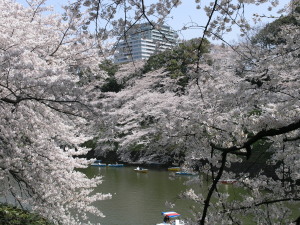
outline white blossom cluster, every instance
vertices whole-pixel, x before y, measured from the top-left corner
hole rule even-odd
[[[239,174],[223,172],[221,179],[229,177],[241,180],[237,187],[245,189],[246,193],[242,198],[235,201],[229,201],[228,196],[215,192],[212,197],[217,200],[210,203],[205,222],[209,224],[233,224],[240,221],[239,212],[248,215],[256,224],[275,223],[281,220],[287,224],[291,222],[290,211],[286,203],[293,204],[299,201],[299,118],[300,112],[299,91],[300,87],[299,78],[299,27],[288,26],[281,30],[282,36],[286,37],[286,42],[271,49],[264,49],[260,46],[245,42],[232,49],[220,46],[214,46],[208,56],[211,62],[200,64],[200,68],[196,74],[193,66],[189,73],[190,79],[184,94],[177,94],[176,89],[176,80],[172,80],[162,69],[142,75],[131,76],[129,85],[120,92],[107,95],[106,102],[107,112],[115,130],[106,137],[119,144],[118,150],[125,161],[131,161],[130,152],[133,146],[140,145],[144,152],[143,160],[150,162],[160,154],[166,157],[170,154],[184,152],[186,156],[186,163],[204,160],[210,162],[201,167],[201,171],[211,175],[212,168],[220,168],[220,163],[223,157],[222,152],[228,151],[225,167],[229,168],[234,164],[246,160],[249,149],[244,146],[253,136],[269,132],[269,134],[258,139],[254,144],[272,143],[267,153],[271,155],[267,163],[271,165],[280,165],[276,170],[277,178],[266,177],[263,171],[250,178],[244,178],[249,175],[246,167],[242,168]],[[204,203],[205,196],[201,197],[192,191],[188,191],[185,196]],[[250,153],[254,151],[252,142]],[[212,152],[212,145],[217,147]],[[277,212],[284,211],[284,215]],[[233,147],[237,148],[229,151]]]
[[[0,24],[1,28],[0,41],[0,165],[0,195],[2,200],[36,212],[58,224],[78,224],[80,217],[86,218],[86,213],[94,213],[100,216],[104,216],[99,210],[92,205],[92,202],[109,198],[110,194],[93,193],[93,188],[102,183],[102,178],[98,177],[90,179],[74,168],[86,168],[90,162],[77,156],[86,154],[89,149],[79,146],[91,137],[83,133],[86,120],[89,116],[89,106],[83,104],[85,100],[82,87],[78,86],[79,77],[74,70],[89,70],[95,75],[99,74],[97,65],[99,61],[97,43],[83,28],[86,21],[70,11],[66,11],[65,18],[52,14],[47,7],[43,6],[40,1],[29,1],[30,7],[25,7],[8,0],[2,0],[0,4]],[[79,215],[75,216],[71,211],[75,212]]]
[[[187,167],[199,161],[201,170],[211,176],[212,182],[207,193],[200,195],[193,190],[186,191],[185,196],[200,203],[204,210],[196,214],[199,224],[233,224],[242,223],[239,214],[248,215],[255,224],[276,224],[279,220],[286,224],[291,222],[290,211],[287,205],[299,202],[299,142],[300,88],[299,27],[292,25],[284,26],[278,34],[279,40],[284,37],[284,42],[267,48],[248,42],[230,48],[215,45],[209,54],[201,56],[197,67],[192,65],[187,73],[188,82],[184,87],[178,83],[180,78],[172,79],[164,68],[144,74],[135,70],[143,64],[124,65],[114,77],[126,87],[117,93],[100,93],[98,86],[108,76],[99,70],[98,64],[101,60],[99,53],[105,52],[101,41],[109,37],[124,35],[132,25],[144,21],[151,22],[156,17],[155,25],[162,24],[173,8],[182,4],[177,0],[159,0],[153,3],[137,0],[116,0],[110,1],[80,0],[66,6],[64,16],[59,16],[49,12],[43,1],[31,0],[27,8],[8,0],[1,0],[0,5],[0,111],[0,194],[10,202],[27,207],[47,217],[56,223],[71,224],[79,223],[79,216],[87,220],[88,211],[103,216],[99,210],[92,206],[93,201],[106,199],[111,196],[92,192],[94,187],[101,183],[101,177],[89,179],[74,168],[85,168],[90,162],[75,156],[85,154],[89,150],[79,145],[92,137],[91,124],[100,127],[97,151],[105,151],[116,147],[122,160],[131,161],[131,151],[141,150],[140,161],[160,160],[164,162],[170,161],[170,155],[185,155],[185,162]],[[220,37],[231,30],[233,25],[238,25],[244,34],[251,28],[243,12],[247,4],[259,5],[268,2],[274,8],[279,1],[253,0],[216,0],[203,6],[201,1],[196,0],[195,7],[203,9],[208,17],[207,24],[202,27],[206,36]],[[268,164],[276,166],[277,180],[265,175],[263,171],[249,178],[247,171],[243,169],[238,175],[227,171],[232,165],[248,159],[253,151],[253,144],[270,144]],[[244,195],[232,201],[228,195],[218,192],[218,179],[244,177],[236,186],[246,190]],[[88,30],[90,22],[95,20],[96,36],[91,35]],[[69,212],[74,210],[79,212],[74,218]],[[95,120],[87,122],[92,115]],[[91,110],[96,106],[99,111]]]

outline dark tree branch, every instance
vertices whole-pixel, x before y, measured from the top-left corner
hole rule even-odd
[[[32,19],[31,17],[31,22],[34,20],[35,16],[38,12],[38,9],[42,6],[40,5],[44,4],[44,1],[41,1],[33,12]],[[26,2],[32,7],[27,0]]]
[[[300,136],[295,136],[297,137],[287,137],[283,139],[284,142],[295,141],[300,140]]]
[[[255,135],[248,139],[244,144],[239,147],[235,146],[228,148],[224,148],[211,143],[212,153],[214,149],[222,151],[222,157],[221,164],[216,177],[215,177],[204,202],[204,206],[201,219],[198,222],[199,225],[205,225],[205,220],[210,203],[213,192],[217,191],[217,185],[224,171],[225,166],[227,159],[227,154],[243,155],[249,158],[251,154],[251,146],[257,141],[267,137],[281,135],[296,130],[300,128],[300,120],[286,126],[278,128],[275,128],[267,130],[263,130],[259,132]],[[285,199],[281,199],[266,201],[259,203],[255,204],[255,206],[266,205],[279,202],[292,200],[296,201],[300,201],[300,199],[296,198],[287,198]],[[239,210],[246,209],[252,207],[242,207],[237,209],[231,209],[231,211],[235,210]],[[245,148],[247,152],[239,152],[238,150],[242,149]]]
[[[59,104],[66,103],[75,103],[79,104],[84,105],[84,104],[77,100],[64,100],[50,99],[34,97],[30,96],[26,97],[23,97],[17,96],[16,99],[12,99],[5,97],[6,98],[1,98],[0,100],[4,101],[4,102],[13,104],[17,104],[23,101],[28,101],[32,100],[40,102],[44,102],[61,103]]]
[[[203,44],[204,40],[206,34],[211,20],[215,11],[216,11],[216,7],[218,2],[218,0],[215,0],[213,8],[206,25],[204,29],[202,37],[199,45],[197,49],[197,55],[198,59],[197,63],[196,72],[198,72],[200,67],[200,62],[201,52],[201,48]]]
[[[66,30],[65,30],[61,39],[59,43],[55,49],[49,56],[53,56],[59,49],[61,46],[63,42],[63,41],[67,35],[68,32],[70,28],[70,23],[69,25]]]
[[[252,206],[246,206],[237,208],[227,209],[231,211],[236,211],[248,209],[252,208],[253,206],[257,207],[263,205],[267,205],[275,203],[290,201],[300,201],[300,198],[285,198],[281,199],[278,199],[265,201],[258,203],[257,203]]]
[[[87,105],[77,100],[65,100],[49,99],[34,97],[30,96],[24,97],[16,96],[16,98],[15,99],[11,99],[6,97],[4,98],[0,98],[1,101],[11,104],[16,105],[23,101],[36,101],[58,112],[73,116],[85,118],[78,113],[74,112],[74,108],[70,106],[75,104],[83,106],[85,108],[91,112],[93,112],[93,110]],[[56,102],[58,105],[55,106]],[[59,105],[62,107],[57,107]]]
[[[274,128],[267,130],[263,130],[259,132],[255,135],[249,138],[245,143],[240,146],[233,146],[228,148],[224,148],[216,145],[212,143],[211,144],[212,147],[223,152],[236,154],[237,153],[236,151],[243,149],[248,149],[249,152],[249,147],[259,140],[263,139],[267,137],[275,136],[288,133],[289,132],[296,130],[300,128],[300,120],[286,126],[278,128]],[[243,155],[246,155],[250,153],[247,153]]]
[[[97,4],[96,8],[97,6],[96,12],[95,27],[96,34],[98,34],[97,30],[98,32],[98,20],[99,14],[100,4],[100,0],[98,0]]]
[[[223,152],[222,155],[221,165],[219,169],[218,173],[215,179],[214,179],[212,184],[210,188],[206,198],[204,202],[204,208],[202,212],[202,217],[198,223],[199,225],[203,225],[205,224],[205,220],[209,206],[210,206],[210,201],[213,193],[216,189],[217,188],[217,184],[219,181],[223,173],[227,159],[227,152]]]

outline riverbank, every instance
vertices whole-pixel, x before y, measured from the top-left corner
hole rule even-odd
[[[132,156],[132,161],[124,161],[120,160],[118,154],[114,151],[106,152],[106,154],[101,156],[95,154],[95,150],[92,150],[85,156],[87,159],[96,158],[107,164],[113,163],[117,163],[122,164],[129,166],[138,166],[147,168],[160,169],[165,169],[172,166],[181,166],[184,162],[184,155],[181,155],[180,159],[176,165],[173,164],[175,156],[167,156],[169,160],[164,160],[163,164],[159,159],[165,156],[161,156],[155,161],[151,161],[143,160],[140,158],[138,153]],[[236,174],[244,173],[248,173],[249,178],[254,177],[263,171],[262,175],[263,174],[276,180],[278,177],[275,172],[279,165],[269,165],[266,163],[270,156],[269,154],[266,154],[262,157],[257,157],[256,151],[249,159],[242,162],[236,163],[232,163],[230,168],[225,169],[229,172],[232,172]],[[195,171],[201,171],[201,167],[208,162],[200,159],[192,162],[191,168]]]

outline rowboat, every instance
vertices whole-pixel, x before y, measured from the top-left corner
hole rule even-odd
[[[180,167],[170,167],[169,166],[168,171],[180,171]]]
[[[133,170],[140,173],[147,173],[148,171],[149,170],[144,168],[138,167]]]
[[[108,164],[109,167],[124,167],[124,164],[120,164],[116,163],[117,164]]]
[[[107,165],[107,164],[100,163],[96,164],[94,163],[92,164],[91,165],[91,166],[104,167],[108,166]]]
[[[180,171],[182,172],[177,172],[174,174],[179,175],[192,176],[194,176],[198,174],[196,173],[190,172]]]
[[[237,180],[233,179],[227,179],[223,180],[218,181],[223,184],[232,184],[237,182]]]
[[[165,222],[157,224],[155,225],[167,225],[165,224],[174,225],[184,225],[184,222],[182,220],[178,220],[178,219],[173,220],[173,218],[175,218],[181,215],[175,212],[162,212],[162,214],[164,217],[163,221]]]
[[[107,165],[103,163],[101,163],[101,160],[97,160],[95,161],[90,165],[93,166],[102,167],[106,167]]]

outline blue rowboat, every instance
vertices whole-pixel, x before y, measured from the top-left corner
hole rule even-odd
[[[181,172],[177,172],[174,174],[179,175],[193,176],[197,175],[197,173],[190,172],[186,172],[182,171]]]
[[[180,214],[170,211],[172,212],[162,212],[162,214],[164,217],[164,221],[165,222],[161,223],[155,225],[164,225],[169,224],[180,225],[184,225],[184,221],[176,219],[174,221],[173,218],[175,218],[179,216],[180,216]]]
[[[108,164],[109,167],[124,167],[124,164]]]
[[[101,160],[95,160],[97,161],[93,161],[95,162],[91,164],[91,166],[104,167],[108,166],[107,165],[103,163],[101,163]]]
[[[163,217],[164,216],[168,216],[170,218],[174,218],[179,216],[181,215],[175,212],[171,211],[169,212],[162,212]]]

